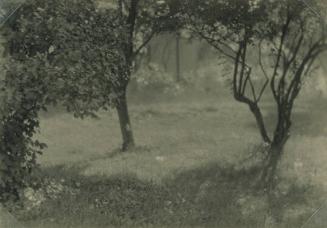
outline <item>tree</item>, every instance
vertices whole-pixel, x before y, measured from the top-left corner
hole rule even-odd
[[[248,1],[214,1],[208,0],[206,1],[185,1],[185,14],[191,30],[201,38],[205,40],[223,55],[233,61],[232,86],[232,92],[236,100],[247,105],[254,116],[262,139],[267,147],[267,155],[265,159],[261,177],[262,182],[267,188],[272,186],[277,166],[283,152],[284,147],[290,135],[292,113],[295,101],[302,87],[304,81],[313,69],[314,63],[318,56],[327,49],[325,27],[325,23],[319,15],[319,10],[323,9],[323,6],[318,6],[318,1],[313,1],[310,7],[302,2],[296,0]],[[269,134],[260,106],[260,101],[267,88],[270,88],[274,100],[276,104],[277,121],[273,132]],[[253,72],[260,75],[263,83],[254,82]],[[257,50],[257,62],[252,59],[255,55],[250,55],[253,50]],[[259,70],[254,66],[259,65]]]
[[[135,146],[131,123],[128,110],[126,93],[128,84],[130,80],[134,64],[137,57],[152,39],[153,37],[162,32],[175,30],[177,24],[175,18],[178,14],[176,4],[179,4],[178,1],[170,0],[164,0],[160,1],[152,0],[148,1],[136,0],[118,0],[116,7],[118,14],[118,21],[122,28],[123,34],[120,35],[124,38],[120,48],[123,52],[125,63],[124,69],[122,69],[122,73],[119,77],[118,81],[114,88],[117,98],[115,103],[119,119],[123,141],[122,150],[125,151]]]
[[[34,0],[27,2],[20,7],[15,14],[6,24],[2,32],[5,39],[5,52],[8,59],[4,77],[1,83],[1,125],[0,156],[0,201],[5,201],[11,198],[18,198],[20,189],[29,184],[29,178],[36,165],[36,157],[46,145],[33,139],[33,136],[39,127],[38,112],[42,109],[46,110],[48,105],[60,103],[77,116],[93,115],[96,110],[109,108],[112,104],[114,97],[112,90],[112,84],[116,83],[117,76],[121,71],[124,59],[121,57],[120,50],[116,48],[119,44],[118,33],[119,26],[114,24],[115,20],[105,13],[98,11],[91,0],[74,0],[70,1],[60,0],[50,1]]]
[[[323,12],[324,6],[319,6],[319,1],[312,1],[310,6],[295,0],[290,0],[286,1],[279,1],[273,2],[272,7],[269,11],[270,24],[268,32],[268,39],[259,41],[259,63],[264,75],[270,78],[270,88],[277,107],[277,122],[270,143],[269,160],[268,158],[266,168],[262,176],[270,182],[276,169],[278,162],[282,155],[284,146],[290,135],[290,131],[292,123],[292,114],[295,101],[299,94],[306,79],[309,79],[310,74],[314,69],[314,64],[320,55],[327,50],[326,24],[319,12]],[[272,72],[268,76],[268,72],[264,70],[270,62],[265,65],[261,57],[261,45],[264,41],[270,49],[270,55],[273,62]],[[271,9],[278,9],[277,14]]]

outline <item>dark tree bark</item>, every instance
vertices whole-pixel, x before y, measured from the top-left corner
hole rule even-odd
[[[132,148],[135,147],[135,143],[132,130],[129,114],[126,95],[127,87],[131,77],[131,69],[137,53],[134,52],[134,36],[136,20],[139,0],[131,0],[130,2],[128,15],[125,22],[125,20],[123,17],[123,7],[124,1],[120,0],[119,3],[119,7],[121,23],[126,23],[128,29],[127,33],[128,37],[127,41],[123,44],[122,48],[124,53],[126,64],[124,69],[123,69],[118,81],[118,84],[114,85],[114,89],[118,97],[116,101],[116,108],[119,120],[121,131],[123,143],[122,144],[122,151],[127,151]]]
[[[122,151],[126,151],[134,147],[135,147],[135,143],[132,130],[129,114],[126,96],[126,90],[123,90],[123,92],[119,97],[117,101],[116,108],[119,119],[121,131],[123,142],[122,147]]]
[[[274,140],[271,144],[269,149],[268,150],[267,156],[263,164],[263,168],[262,170],[260,183],[269,191],[275,187],[276,181],[275,181],[277,173],[276,172],[278,165],[282,157],[285,145],[287,141],[288,137],[286,136],[283,138],[274,138]]]
[[[270,148],[269,148],[266,160],[265,159],[261,180],[265,187],[269,189],[273,189],[275,184],[276,170],[283,153],[285,145],[287,142],[289,137],[289,133],[291,126],[290,116],[291,114],[290,110],[288,110],[282,107],[278,107],[278,119],[272,142],[270,144]]]
[[[270,190],[274,188],[275,182],[276,170],[279,162],[281,158],[283,148],[277,145],[271,145],[271,146],[268,152],[267,157],[263,164],[263,168],[262,170],[260,184],[267,189]]]
[[[138,32],[142,32],[142,25],[144,17],[143,13],[139,12],[140,0],[128,0],[130,1],[118,0],[119,19],[121,24],[124,28],[122,31],[123,33],[121,47],[124,57],[125,65],[121,71],[117,81],[113,82],[113,90],[118,97],[115,104],[119,118],[123,141],[122,151],[125,151],[135,146],[131,125],[128,110],[126,96],[126,92],[128,84],[131,78],[131,75],[135,69],[135,62],[142,49],[147,46],[154,36],[161,31],[158,27],[159,19],[155,20],[151,27],[150,31],[143,33],[143,41],[140,45],[136,47],[137,39],[136,39]],[[125,16],[124,12],[125,8],[128,12],[126,16]],[[149,51],[149,58],[151,58],[151,54]],[[172,15],[167,15],[166,18],[168,18]],[[145,21],[143,25],[148,25]],[[163,17],[159,20],[162,21]]]
[[[249,107],[254,116],[256,120],[256,122],[260,132],[260,134],[262,138],[265,143],[269,143],[271,142],[265,127],[265,125],[262,114],[257,104],[255,103],[251,104],[249,104]]]
[[[274,187],[277,166],[282,157],[285,145],[290,135],[292,112],[295,101],[304,83],[304,78],[311,73],[314,66],[315,61],[319,55],[327,50],[327,43],[326,24],[322,17],[315,11],[309,7],[299,4],[295,1],[287,1],[278,6],[273,4],[264,16],[256,21],[252,24],[238,22],[241,29],[236,34],[239,39],[234,39],[232,35],[222,35],[216,25],[223,22],[215,16],[211,18],[207,18],[206,12],[212,12],[211,7],[217,7],[216,10],[219,10],[219,5],[214,5],[204,6],[200,13],[193,11],[192,7],[188,6],[190,10],[188,18],[192,26],[192,30],[223,55],[228,58],[234,61],[232,84],[234,98],[238,101],[247,104],[255,118],[257,125],[266,147],[266,156],[263,162],[261,174],[262,179],[259,185],[263,184],[267,186]],[[270,135],[266,130],[265,123],[260,108],[259,103],[266,89],[269,84],[277,109],[277,122],[274,132]],[[263,84],[252,81],[251,74],[252,68],[247,60],[250,58],[252,63],[254,57],[251,52],[248,54],[248,48],[252,48],[256,47],[258,51],[258,64],[261,70],[265,80]],[[262,50],[263,52],[262,44],[273,48],[262,57]],[[274,14],[270,14],[276,6],[279,11],[279,16],[277,22]],[[264,31],[261,34],[261,28],[257,31],[257,21],[261,27],[262,22],[267,23],[268,26],[263,26]],[[272,24],[276,25],[271,30],[269,19],[274,18]],[[236,32],[232,28],[231,33]],[[270,68],[272,71],[265,70]]]

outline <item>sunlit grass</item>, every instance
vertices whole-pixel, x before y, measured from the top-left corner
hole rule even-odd
[[[134,132],[138,146],[135,150],[125,153],[119,153],[121,140],[116,112],[101,112],[98,119],[79,120],[64,112],[43,115],[41,119],[41,132],[37,137],[48,144],[48,148],[39,159],[43,171],[41,175],[60,181],[63,177],[67,186],[77,190],[77,194],[72,195],[68,192],[63,192],[58,199],[45,201],[38,210],[25,213],[21,217],[29,227],[158,227],[188,227],[192,226],[225,227],[298,227],[311,215],[318,206],[327,182],[326,143],[327,127],[322,124],[325,120],[322,110],[312,109],[313,105],[298,103],[295,110],[292,135],[287,145],[280,169],[282,177],[278,194],[271,199],[256,191],[253,183],[257,177],[257,171],[249,166],[247,170],[242,170],[244,160],[254,151],[260,140],[253,118],[247,107],[225,97],[219,98],[198,99],[191,97],[173,101],[163,101],[159,103],[137,104],[132,102],[130,109]],[[263,112],[269,127],[273,128],[274,119],[272,103],[265,101]]]

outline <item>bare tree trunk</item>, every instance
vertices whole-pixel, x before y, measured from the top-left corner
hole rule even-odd
[[[261,136],[265,143],[271,143],[271,141],[267,133],[264,122],[262,114],[257,104],[254,103],[249,105],[251,111],[255,117],[257,125],[260,131]]]
[[[276,131],[276,133],[268,151],[267,157],[264,163],[263,170],[261,178],[261,181],[265,187],[269,190],[273,189],[275,186],[275,182],[276,172],[279,162],[281,159],[283,153],[284,147],[288,139],[287,131],[283,132],[282,131],[282,135],[278,134],[281,133]]]
[[[129,115],[126,97],[126,91],[124,90],[117,102],[116,107],[119,119],[121,131],[123,142],[122,147],[122,151],[126,151],[134,147],[135,147],[135,143],[134,139],[130,120]]]
[[[282,148],[279,146],[275,145],[271,145],[271,147],[268,152],[268,154],[266,160],[263,165],[263,168],[261,178],[261,182],[263,186],[269,190],[274,188],[275,184],[275,180],[277,167],[279,162],[281,158],[283,148]]]

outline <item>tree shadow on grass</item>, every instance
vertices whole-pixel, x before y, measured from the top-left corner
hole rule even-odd
[[[297,186],[284,181],[285,186],[281,186],[272,194],[268,195],[255,186],[259,171],[256,166],[245,170],[229,166],[224,168],[217,164],[211,164],[194,169],[178,173],[172,178],[166,179],[162,185],[149,181],[144,181],[131,174],[118,175],[109,177],[101,176],[86,177],[80,174],[84,167],[55,167],[44,169],[42,173],[43,178],[48,178],[61,185],[60,192],[44,201],[40,206],[25,213],[20,218],[32,227],[47,227],[53,224],[58,224],[58,227],[114,227],[120,226],[127,227],[220,227],[228,228],[243,227],[300,227],[312,212],[309,206],[315,200],[319,200],[309,186]]]
[[[327,136],[326,125],[323,123],[327,123],[327,117],[324,111],[318,110],[311,110],[307,109],[309,110],[294,111],[292,115],[292,122],[293,122],[291,130],[291,134],[300,135],[311,137],[323,136]],[[267,129],[274,130],[277,119],[276,115],[275,110],[269,110],[264,116],[265,121]],[[257,131],[257,126],[255,121],[253,117],[246,123],[244,127],[248,129],[253,129]]]
[[[184,201],[192,202],[194,213],[187,217],[187,222],[193,225],[206,224],[211,227],[296,227],[300,227],[304,222],[312,213],[312,205],[318,205],[319,197],[310,184],[300,186],[289,180],[281,179],[273,192],[268,193],[263,189],[257,186],[260,174],[260,166],[244,169],[232,167],[222,167],[216,164],[212,164],[201,168],[182,173],[176,177],[170,184],[170,189],[173,189],[185,198]]]
[[[127,151],[123,151],[121,147],[116,148],[111,151],[110,152],[99,155],[94,156],[87,161],[87,163],[89,162],[105,159],[111,159],[122,156],[127,156],[131,154],[138,153],[150,153],[156,147],[146,146],[137,146],[133,148],[132,148]]]

